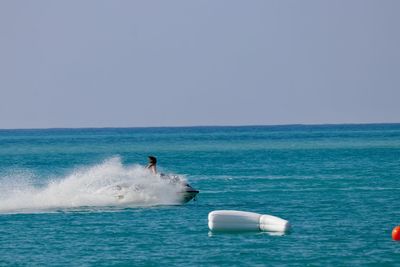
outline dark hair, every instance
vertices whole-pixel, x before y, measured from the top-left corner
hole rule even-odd
[[[156,164],[157,162],[157,161],[156,157],[152,156],[148,156],[150,164],[151,163],[152,164]]]

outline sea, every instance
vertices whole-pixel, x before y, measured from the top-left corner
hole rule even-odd
[[[400,223],[400,124],[349,124],[345,125],[297,125],[225,127],[193,127],[0,130],[0,266],[400,266],[400,243],[391,239],[391,230]],[[291,228],[287,233],[252,232],[211,232],[208,227],[208,214],[215,210],[237,210],[277,216],[290,222]],[[176,186],[148,172],[145,168],[149,154],[158,158],[158,172],[173,175],[200,191],[195,200],[182,204],[177,199]]]

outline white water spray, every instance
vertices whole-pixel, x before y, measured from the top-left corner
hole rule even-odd
[[[19,173],[1,177],[0,194],[0,213],[11,213],[34,212],[49,211],[63,209],[86,207],[132,207],[154,205],[158,205],[179,204],[179,193],[183,187],[181,183],[173,183],[168,179],[164,179],[157,175],[152,174],[142,166],[138,165],[127,166],[123,166],[120,158],[116,157],[97,165],[85,168],[81,168],[64,177],[52,180],[43,186],[34,186],[29,173]]]

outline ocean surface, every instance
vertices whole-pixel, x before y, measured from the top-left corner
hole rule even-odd
[[[0,130],[0,266],[400,266],[400,243],[391,240],[391,231],[400,221],[400,124],[371,124],[367,125],[315,125],[231,127],[143,128],[8,130]],[[291,222],[292,230],[284,235],[275,235],[266,232],[210,233],[207,223],[208,212],[221,209],[243,210],[278,216]],[[144,170],[148,154],[158,157],[158,171],[177,175],[200,191],[197,200],[181,205],[176,199],[175,188]],[[117,184],[129,184],[121,199],[115,189]],[[146,190],[127,190],[138,184],[143,185]]]

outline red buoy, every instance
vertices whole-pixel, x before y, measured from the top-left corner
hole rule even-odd
[[[400,225],[398,226],[397,226],[393,229],[392,234],[392,239],[396,241],[400,241]]]

